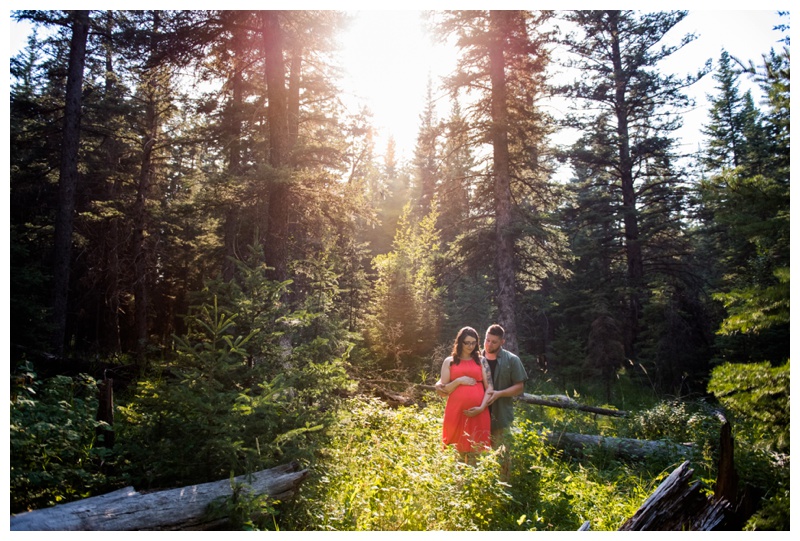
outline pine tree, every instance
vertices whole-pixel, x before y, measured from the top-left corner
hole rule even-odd
[[[714,98],[710,96],[709,122],[702,131],[708,138],[703,163],[709,171],[713,171],[747,165],[748,147],[755,145],[760,138],[758,134],[760,126],[754,110],[750,92],[740,96],[738,85],[738,76],[731,63],[731,59],[727,51],[723,51],[720,57],[718,68],[713,78],[719,83],[716,88],[719,94]]]
[[[772,51],[764,57],[762,67],[750,69],[766,95],[763,129],[758,131],[762,139],[748,139],[746,151],[750,165],[724,170],[702,182],[699,187],[706,224],[704,231],[711,239],[709,244],[718,256],[720,270],[714,297],[724,305],[726,313],[718,331],[717,345],[726,360],[757,362],[767,358],[777,364],[788,359],[789,333],[789,123],[789,51],[779,54]]]
[[[79,160],[78,153],[80,142],[81,102],[86,50],[90,22],[88,10],[77,10],[69,14],[70,25],[72,30],[65,97],[64,118],[62,137],[62,152],[59,173],[59,186],[58,209],[55,222],[53,267],[54,285],[53,318],[54,327],[53,348],[57,354],[63,353],[66,334],[73,230],[76,193],[79,180],[78,164]]]
[[[628,307],[625,319],[625,348],[628,358],[636,359],[646,293],[646,263],[668,260],[663,251],[653,244],[658,239],[670,239],[663,227],[680,230],[680,212],[685,191],[682,187],[670,135],[680,124],[679,111],[690,104],[682,90],[696,78],[680,79],[658,73],[657,64],[694,38],[687,35],[678,46],[659,46],[666,33],[686,16],[686,12],[665,12],[642,14],[630,11],[576,11],[566,17],[578,26],[580,31],[569,36],[565,42],[576,57],[569,65],[579,70],[578,80],[564,89],[567,96],[581,101],[580,109],[567,118],[568,125],[589,134],[574,147],[569,159],[587,173],[585,180],[601,179],[612,191],[615,217],[623,226],[617,241],[624,245],[626,303]],[[681,239],[673,231],[672,238]]]
[[[473,132],[472,141],[490,143],[492,150],[491,159],[485,162],[486,171],[484,181],[476,183],[474,197],[480,204],[489,203],[479,212],[480,220],[470,225],[473,233],[471,240],[465,240],[461,249],[468,251],[470,246],[491,246],[497,318],[508,334],[507,346],[514,351],[518,347],[517,308],[518,271],[522,268],[516,254],[522,234],[518,225],[525,222],[546,208],[543,181],[544,168],[538,157],[547,155],[543,143],[547,132],[545,115],[537,108],[536,101],[543,93],[543,71],[549,59],[544,45],[549,39],[549,34],[541,29],[552,14],[548,12],[506,11],[453,11],[442,13],[435,22],[437,35],[455,37],[461,53],[456,72],[445,83],[452,94],[475,92],[466,117]],[[484,235],[487,227],[491,228],[491,241]],[[525,201],[523,212],[515,202]]]
[[[420,117],[420,124],[414,154],[414,198],[418,201],[416,213],[420,216],[425,216],[430,212],[433,199],[437,190],[438,166],[438,140],[440,132],[434,109],[432,82],[429,77],[427,86],[425,108]]]

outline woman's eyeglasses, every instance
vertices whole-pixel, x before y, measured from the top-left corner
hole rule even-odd
[[[475,346],[477,343],[477,341],[473,340],[471,341],[464,341],[463,344],[467,346]]]

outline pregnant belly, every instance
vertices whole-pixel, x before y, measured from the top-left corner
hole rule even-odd
[[[468,409],[474,407],[480,406],[482,402],[484,394],[484,390],[482,384],[478,383],[476,385],[470,386],[462,385],[457,388],[450,396],[459,409]]]

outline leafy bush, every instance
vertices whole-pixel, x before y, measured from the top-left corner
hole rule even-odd
[[[109,457],[108,450],[94,447],[96,428],[103,424],[95,420],[98,404],[96,381],[89,376],[81,375],[76,377],[58,376],[42,381],[38,380],[32,365],[26,361],[12,378],[15,383],[11,398],[10,427],[10,478],[11,512],[16,513],[32,509],[46,507],[90,496],[104,490],[111,481],[103,471],[103,461]]]
[[[729,363],[714,367],[708,388],[738,419],[747,429],[742,433],[749,435],[754,443],[779,452],[788,452],[790,419],[789,402],[790,361],[774,368],[767,361],[760,363],[733,364]]]

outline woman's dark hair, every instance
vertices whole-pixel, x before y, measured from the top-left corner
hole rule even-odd
[[[452,359],[451,364],[459,365],[461,358],[460,359],[463,346],[463,341],[468,337],[473,337],[478,343],[480,340],[477,331],[470,327],[464,327],[459,331],[455,340],[451,354]],[[476,346],[473,350],[471,356],[475,363],[480,366],[479,348],[476,342]]]

